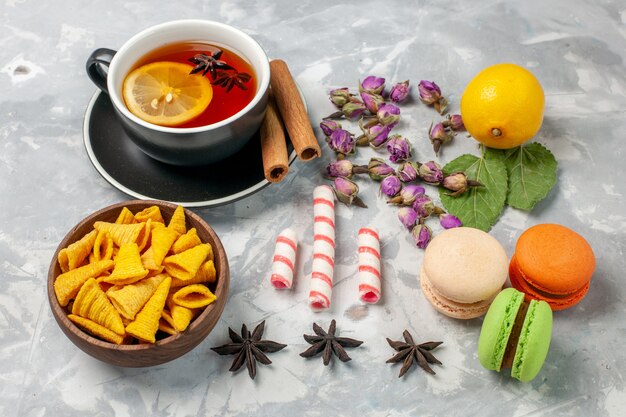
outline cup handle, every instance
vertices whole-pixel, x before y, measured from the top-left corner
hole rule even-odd
[[[112,59],[116,52],[117,51],[105,48],[99,48],[92,52],[92,53],[87,60],[86,65],[86,70],[87,74],[93,83],[101,90],[108,95],[107,79],[108,69]]]

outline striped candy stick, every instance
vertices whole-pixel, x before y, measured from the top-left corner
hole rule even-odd
[[[292,229],[286,228],[277,236],[272,266],[272,274],[269,280],[273,286],[278,289],[291,289],[295,272],[295,266],[297,247],[297,235]]]
[[[359,264],[358,268],[359,296],[362,301],[366,303],[377,303],[380,298],[381,292],[380,244],[378,232],[373,226],[359,229],[358,236],[358,254]]]
[[[330,308],[333,280],[335,249],[335,230],[334,193],[329,186],[317,186],[314,191],[314,231],[313,254],[312,270],[309,297],[309,304],[312,309],[316,311]]]

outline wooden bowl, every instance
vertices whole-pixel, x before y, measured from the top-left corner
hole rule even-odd
[[[195,227],[202,242],[211,244],[213,248],[217,280],[211,287],[217,298],[213,303],[206,307],[202,313],[192,321],[184,332],[158,340],[155,344],[118,345],[98,339],[85,332],[68,319],[66,311],[60,306],[53,288],[54,281],[61,272],[57,259],[59,251],[80,238],[93,229],[93,224],[97,221],[115,222],[123,206],[135,213],[154,205],[160,208],[164,220],[168,222],[177,206],[173,204],[160,201],[142,200],[134,200],[108,206],[88,216],[69,231],[58,247],[52,259],[48,275],[48,297],[53,315],[64,334],[79,348],[93,357],[109,364],[126,367],[145,367],[157,365],[176,359],[196,347],[213,329],[222,313],[227,300],[230,280],[228,262],[223,246],[212,228],[201,218],[185,208],[187,228]]]

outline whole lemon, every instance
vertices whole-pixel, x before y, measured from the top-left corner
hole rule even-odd
[[[461,114],[466,130],[478,141],[489,147],[501,149],[508,149],[518,146],[532,138],[538,131],[542,124],[545,100],[543,89],[534,75],[526,69],[512,63],[501,63],[486,68],[476,75],[465,88],[460,102]]]

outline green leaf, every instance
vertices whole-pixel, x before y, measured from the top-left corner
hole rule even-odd
[[[498,158],[505,163],[509,180],[506,204],[522,210],[531,210],[535,204],[545,198],[550,190],[556,184],[557,163],[551,152],[541,144],[534,142],[527,145],[506,150],[487,149],[486,158]]]
[[[460,219],[464,226],[477,228],[488,232],[492,226],[498,219],[503,209],[507,192],[507,174],[505,164],[498,158],[479,158],[473,155],[465,154],[449,162],[443,169],[446,175],[463,170],[469,179],[479,181],[484,186],[472,187],[463,194],[457,197],[450,196],[448,190],[440,188],[440,198],[447,211]]]

